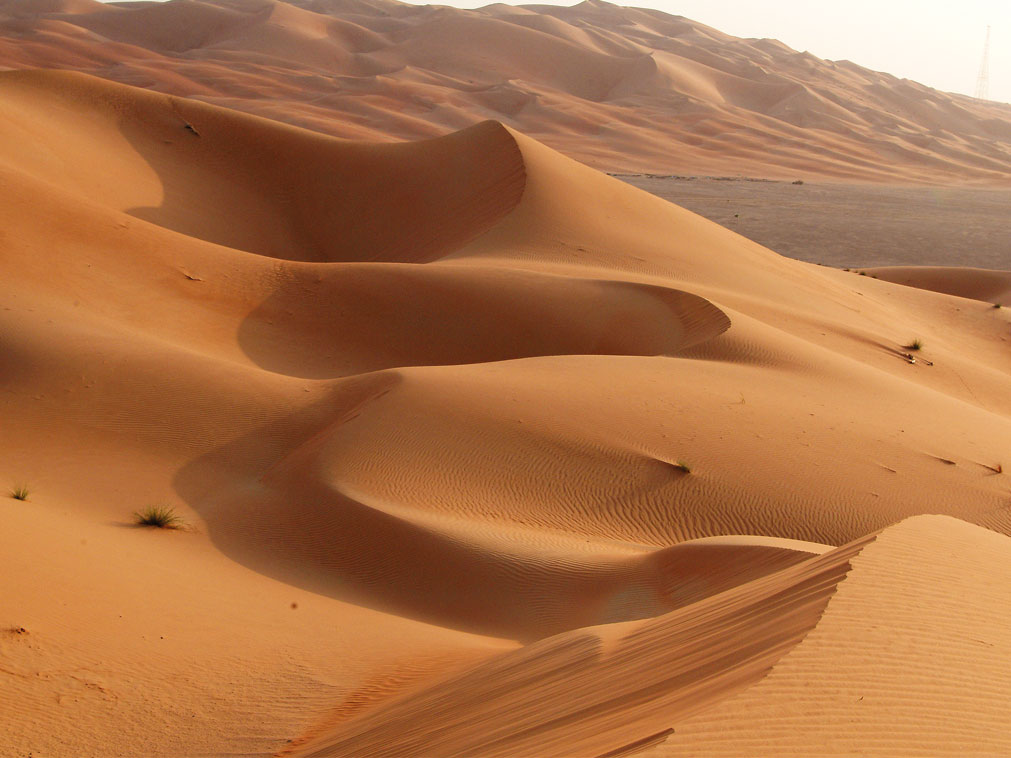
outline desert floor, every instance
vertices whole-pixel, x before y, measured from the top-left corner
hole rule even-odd
[[[701,215],[764,246],[795,259],[834,267],[917,266],[958,266],[994,269],[1011,268],[1011,237],[1008,222],[1011,205],[1011,189],[960,187],[906,187],[868,184],[814,183],[794,184],[784,181],[641,175],[621,175],[622,180]]]

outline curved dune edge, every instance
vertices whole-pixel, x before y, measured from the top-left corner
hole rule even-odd
[[[262,489],[221,510],[222,543],[244,545],[262,558],[251,563],[265,573],[285,577],[294,584],[392,614],[470,633],[529,642],[580,627],[655,617],[807,559],[831,548],[802,541],[739,536],[685,542],[660,549],[610,540],[585,540],[576,532],[549,532],[507,524],[483,525],[478,514],[450,517],[391,502],[382,502],[352,488],[329,483],[319,472],[318,439],[306,444],[265,476]]]
[[[1011,685],[1003,665],[1011,652],[1011,589],[1003,579],[1011,568],[1011,539],[946,516],[916,516],[856,542],[656,619],[572,631],[507,653],[417,693],[396,700],[281,754],[317,758],[346,755],[367,756],[606,756],[636,753],[669,756],[896,755],[1004,755],[1011,747],[1004,721]]]
[[[960,267],[900,266],[893,267],[875,267],[863,269],[867,274],[882,280],[911,287],[997,304],[1011,306],[1011,271]]]
[[[575,630],[528,645],[422,691],[387,704],[283,754],[317,758],[328,756],[501,756],[536,755],[542,757],[604,755],[648,740],[687,716],[761,679],[773,664],[815,626],[830,596],[849,570],[851,560],[873,539],[873,535],[654,619]]]
[[[493,267],[425,266],[394,263],[374,264],[347,263],[295,267],[239,328],[238,343],[259,366],[288,376],[331,378],[405,366],[486,363],[528,357],[559,355],[673,355],[713,339],[732,327],[728,314],[707,299],[679,289],[617,280],[591,279]],[[265,339],[263,321],[283,339]],[[313,293],[311,308],[306,302],[306,292]]]
[[[84,201],[121,212],[193,238],[265,256],[294,261],[393,261],[417,263],[437,259],[486,231],[519,202],[525,187],[525,165],[512,133],[496,121],[487,121],[445,136],[408,143],[349,142],[220,107],[118,84],[71,71],[0,71],[0,112],[6,122],[2,128],[19,144],[19,152],[4,156],[13,168],[37,181],[68,188]]]
[[[657,758],[716,758],[800,756],[1011,756],[1007,708],[1011,693],[1007,664],[1011,654],[1011,538],[948,517],[920,515],[885,530],[852,559],[852,569],[831,600],[818,625],[757,684],[693,718],[681,722],[665,744],[643,754]]]

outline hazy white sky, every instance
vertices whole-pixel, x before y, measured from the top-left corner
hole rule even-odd
[[[991,24],[989,92],[990,99],[1011,103],[1011,0],[765,0],[626,0],[618,4],[653,8],[687,17],[736,36],[777,38],[795,49],[833,60],[847,59],[866,67],[911,79],[942,90],[974,95],[987,25]],[[472,9],[489,3],[470,0],[440,0],[432,3]],[[548,0],[549,4],[572,5],[572,0]]]

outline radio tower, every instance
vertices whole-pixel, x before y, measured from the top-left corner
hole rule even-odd
[[[986,34],[982,60],[977,80],[975,92],[975,98],[979,100],[988,100],[988,91],[989,69],[988,62],[990,31],[990,27],[988,24]]]

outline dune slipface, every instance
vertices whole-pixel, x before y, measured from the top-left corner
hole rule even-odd
[[[1011,551],[1007,473],[1011,410],[1008,308],[930,289],[792,261],[697,216],[588,168],[493,120],[433,140],[396,144],[352,143],[214,106],[67,72],[0,72],[0,483],[26,486],[26,500],[2,499],[5,604],[0,609],[0,743],[10,755],[603,756],[629,753],[810,754],[858,722],[837,750],[873,754],[1006,754],[1008,600],[1002,579]],[[153,504],[171,506],[186,524],[181,530],[138,529],[131,514]],[[219,30],[232,29],[238,10],[198,5]],[[135,13],[83,4],[54,9],[59,16]],[[972,287],[989,288],[997,274],[967,272]],[[181,40],[139,25],[163,48]],[[364,48],[371,36],[344,28]],[[174,3],[144,13],[177,14]]]

